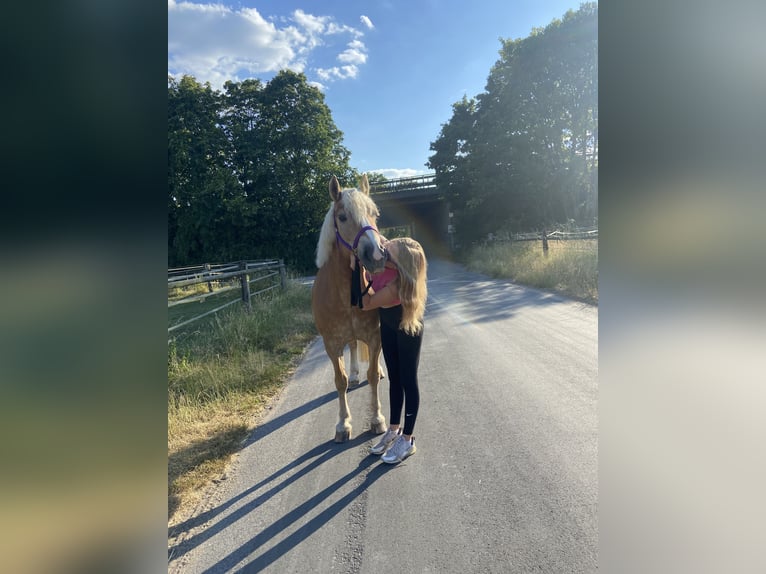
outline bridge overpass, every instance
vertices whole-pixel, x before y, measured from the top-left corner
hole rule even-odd
[[[381,215],[377,224],[385,236],[387,229],[407,227],[406,233],[421,243],[428,255],[447,257],[451,250],[450,234],[448,233],[450,221],[448,203],[435,184],[435,173],[371,183],[371,196],[380,209]]]

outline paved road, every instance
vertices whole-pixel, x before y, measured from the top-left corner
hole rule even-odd
[[[429,270],[429,296],[420,371],[421,407],[415,435],[418,452],[399,466],[388,466],[366,452],[375,439],[365,428],[369,387],[364,383],[349,393],[355,434],[347,444],[332,443],[337,410],[331,367],[319,339],[309,347],[304,360],[263,424],[254,433],[228,474],[196,516],[180,526],[182,534],[171,549],[170,571],[185,573],[263,572],[296,573],[436,573],[595,572],[598,566],[597,413],[597,308],[471,273],[451,263],[433,261]],[[389,415],[386,379],[381,386],[384,415]]]

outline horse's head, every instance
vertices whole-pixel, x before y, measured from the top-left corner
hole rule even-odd
[[[340,241],[355,252],[358,258],[367,270],[373,273],[382,271],[385,264],[385,253],[381,245],[380,237],[377,231],[376,223],[379,211],[376,205],[369,195],[369,185],[366,173],[365,174],[359,179],[359,188],[342,189],[337,179],[334,175],[329,184],[330,195],[333,201],[332,210],[335,228]]]

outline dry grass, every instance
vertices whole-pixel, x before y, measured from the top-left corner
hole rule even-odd
[[[207,283],[198,283],[181,287],[171,287],[168,291],[168,300],[175,300],[190,296],[209,292]]]
[[[310,307],[310,288],[291,283],[286,292],[273,291],[253,300],[253,312],[245,313],[236,305],[230,310],[192,324],[177,334],[168,349],[168,518],[171,525],[183,519],[196,504],[204,487],[222,475],[230,459],[256,424],[262,412],[287,379],[308,343],[316,334]]]
[[[475,247],[463,258],[465,264],[469,269],[495,277],[509,278],[515,282],[534,287],[555,291],[576,299],[596,304],[598,300],[598,244],[596,240],[572,240],[568,241],[549,241],[549,250],[547,258],[543,253],[541,242],[535,241],[496,243]]]

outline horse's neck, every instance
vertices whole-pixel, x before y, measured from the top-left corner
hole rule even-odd
[[[351,276],[351,252],[341,246],[336,244],[332,250],[327,263],[328,267],[335,276]]]

